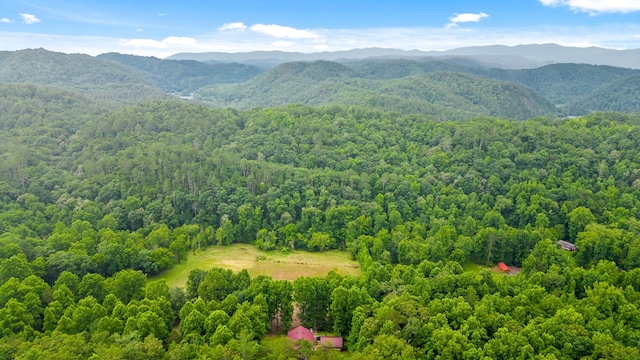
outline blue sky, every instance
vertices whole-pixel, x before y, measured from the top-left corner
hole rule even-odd
[[[278,50],[307,52],[332,51],[370,47],[430,50],[442,50],[466,46],[502,44],[509,45],[540,43],[555,43],[571,46],[599,46],[611,48],[640,48],[640,0],[392,0],[305,0],[260,1],[238,0],[216,1],[180,1],[152,0],[136,1],[112,0],[107,1],[85,0],[0,0],[0,51],[42,47],[54,51],[86,53],[93,55],[109,51],[163,57],[179,52]]]

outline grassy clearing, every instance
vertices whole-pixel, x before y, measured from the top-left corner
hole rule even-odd
[[[476,263],[470,262],[469,262],[463,266],[465,272],[472,272],[477,273],[479,274],[481,269],[486,268],[488,268],[484,265],[481,265]]]
[[[171,269],[151,278],[152,280],[165,279],[170,287],[185,286],[190,270],[199,269],[207,270],[214,267],[226,268],[235,271],[246,269],[252,277],[260,275],[267,275],[277,279],[293,280],[301,276],[316,276],[325,277],[332,269],[343,275],[359,275],[361,271],[357,262],[351,260],[347,252],[333,251],[317,253],[298,251],[286,254],[277,251],[269,252],[258,250],[255,246],[247,244],[235,244],[228,246],[214,246],[189,254],[187,261],[176,265]]]

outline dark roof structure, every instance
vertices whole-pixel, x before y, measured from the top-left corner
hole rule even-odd
[[[574,244],[566,241],[560,240],[556,243],[563,249],[569,251],[576,251],[576,248]]]

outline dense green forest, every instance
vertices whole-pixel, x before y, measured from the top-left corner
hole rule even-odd
[[[163,100],[119,107],[67,91],[36,85],[2,84],[0,92],[0,357],[11,359],[113,359],[265,358],[448,359],[638,359],[640,355],[640,118],[637,114],[597,113],[575,118],[537,117],[520,121],[485,116],[454,121],[437,116],[390,112],[363,106],[291,106],[238,110]],[[292,282],[217,268],[191,272],[186,288],[170,288],[163,282],[146,279],[176,265],[198,248],[241,242],[272,251],[341,249],[350,253],[362,266],[363,276],[302,277]],[[267,333],[287,330],[292,322],[295,302],[301,324],[344,337],[348,354],[265,340]],[[518,276],[504,276],[476,267],[502,262],[522,269]],[[579,251],[569,253],[556,246],[557,239],[575,243]],[[345,76],[344,68],[336,68],[337,77]]]

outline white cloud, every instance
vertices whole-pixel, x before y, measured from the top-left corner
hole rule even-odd
[[[34,15],[33,14],[21,13],[22,14],[18,14],[22,17],[23,22],[26,24],[34,24],[42,21],[39,19]]]
[[[175,48],[192,47],[197,45],[199,43],[196,39],[188,37],[175,37],[171,36],[164,39],[160,41],[152,39],[135,39],[121,40],[120,44],[125,47],[146,48],[164,49],[171,48]]]
[[[7,18],[0,18],[0,23],[4,23],[9,24],[15,22],[11,19]]]
[[[234,22],[230,23],[226,23],[216,29],[222,31],[243,31],[247,29],[247,27],[244,23],[240,22]]]
[[[140,28],[136,29],[136,32],[144,32],[144,30]]]
[[[539,0],[544,6],[555,7],[562,6],[566,6],[575,11],[588,13],[594,15],[600,13],[628,13],[640,11],[640,1],[636,0]]]
[[[267,25],[263,24],[257,24],[250,27],[251,30],[255,32],[265,34],[274,37],[279,38],[302,39],[309,39],[318,38],[319,35],[309,30],[305,30],[297,29],[290,27],[272,24]]]
[[[599,44],[594,43],[587,41],[579,41],[577,42],[558,42],[558,45],[560,45],[568,47],[586,48],[589,47],[603,47]]]
[[[294,42],[290,41],[277,41],[272,43],[273,46],[279,48],[286,47],[290,47],[294,45]]]
[[[452,18],[450,19],[450,23],[446,26],[451,27],[458,26],[459,23],[472,22],[478,22],[485,18],[489,18],[489,15],[483,12],[481,12],[476,14],[472,13],[468,13],[458,14]]]

